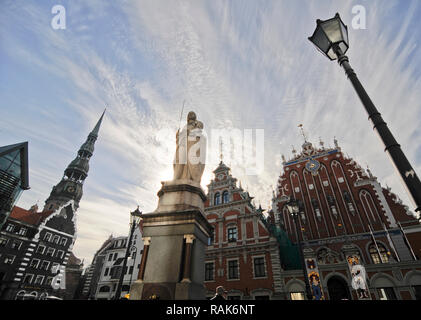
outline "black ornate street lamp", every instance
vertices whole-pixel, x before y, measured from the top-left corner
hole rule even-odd
[[[352,84],[364,106],[368,114],[368,118],[373,123],[373,127],[378,133],[385,146],[385,150],[390,156],[393,163],[399,172],[405,186],[416,206],[415,211],[421,211],[421,182],[392,134],[368,95],[350,65],[348,57],[345,54],[349,47],[348,31],[346,26],[341,19],[338,13],[333,18],[325,21],[317,20],[317,27],[312,36],[308,38],[316,47],[320,51],[331,60],[338,60],[339,65],[343,67],[345,72]]]
[[[298,217],[299,215],[299,207],[298,202],[294,198],[290,198],[290,199],[286,204],[288,210],[294,221],[296,228],[297,241],[298,245],[299,253],[302,266],[305,286],[306,294],[308,300],[313,300],[313,296],[311,292],[310,287],[309,281],[306,268],[301,242],[299,234],[300,234]]]
[[[132,238],[135,230],[137,226],[138,226],[141,219],[142,212],[140,211],[139,210],[139,205],[136,210],[132,212],[130,212],[130,222],[131,226],[129,238],[122,268],[118,284],[114,298],[115,300],[119,300],[121,295],[121,290],[125,272],[124,272],[127,265],[128,256],[129,256],[131,249]]]

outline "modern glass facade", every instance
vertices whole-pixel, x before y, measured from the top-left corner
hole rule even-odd
[[[18,144],[0,147],[0,230],[9,215],[14,205],[19,198],[23,190],[29,189],[28,168],[28,142]]]

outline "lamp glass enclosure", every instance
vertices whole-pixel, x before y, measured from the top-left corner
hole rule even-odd
[[[325,21],[317,20],[317,25],[316,29],[313,34],[309,39],[316,47],[320,51],[330,59],[333,60],[337,59],[336,48],[339,48],[344,55],[349,47],[349,43],[347,27],[342,21],[338,13],[334,18]]]
[[[141,219],[141,214],[138,210],[134,210],[136,211],[130,213],[130,222],[131,224],[136,223],[134,224],[139,224],[139,223]]]

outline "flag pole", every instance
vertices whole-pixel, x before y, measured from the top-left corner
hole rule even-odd
[[[397,261],[400,262],[400,259],[393,242],[387,229],[384,223],[382,223],[383,225],[384,231],[385,229],[386,234],[389,244],[393,250],[395,254]]]
[[[400,222],[398,220],[398,224],[403,237],[405,243],[408,248],[409,249],[414,260],[418,260],[417,259],[413,250],[408,240],[404,231]]]
[[[375,238],[371,227],[369,223],[368,225],[371,235],[372,240],[374,243],[378,254],[381,262],[382,264],[384,263],[383,258],[380,253],[377,243],[376,239]]]

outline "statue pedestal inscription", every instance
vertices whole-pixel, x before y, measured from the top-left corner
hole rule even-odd
[[[206,197],[200,185],[200,181],[204,167],[187,162],[187,164],[174,164],[174,180],[162,182],[162,186],[158,193],[159,200],[157,209],[153,213],[143,215],[143,231],[144,249],[137,280],[131,285],[130,300],[140,300],[153,299],[170,300],[205,299],[204,276],[204,263],[206,247],[213,228],[208,222],[204,214],[204,203]],[[192,120],[188,117],[188,123],[182,132],[186,129]],[[194,179],[191,178],[190,172],[195,172]]]

